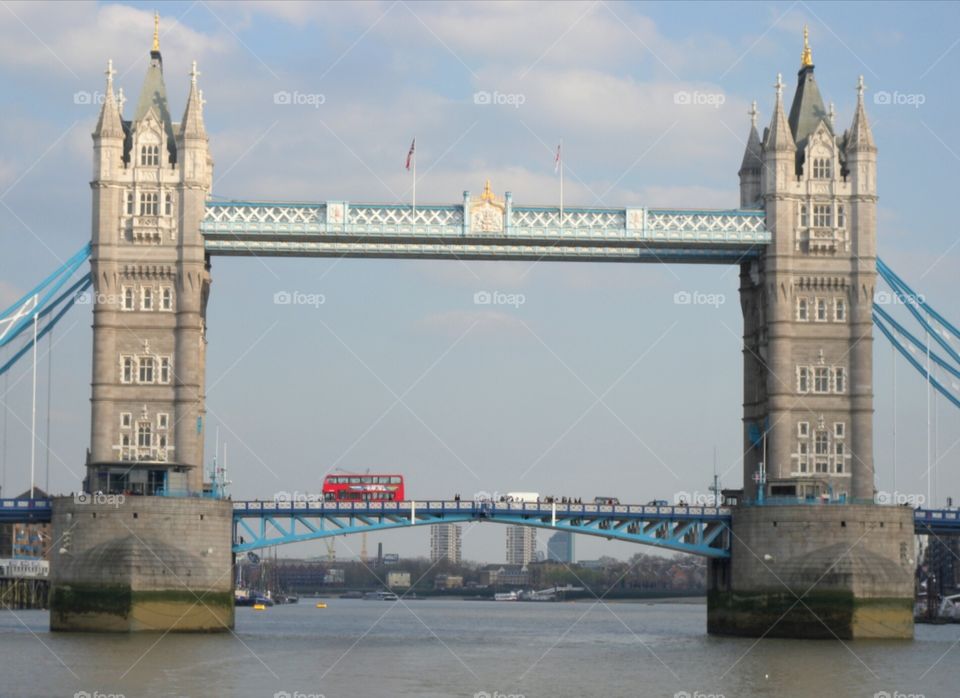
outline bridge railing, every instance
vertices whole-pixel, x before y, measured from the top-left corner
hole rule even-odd
[[[732,510],[728,507],[666,506],[644,505],[611,505],[520,502],[465,501],[447,500],[415,500],[399,502],[336,502],[309,499],[290,501],[233,501],[234,514],[249,513],[258,515],[271,512],[286,514],[306,513],[339,514],[363,513],[408,515],[412,512],[434,513],[438,512],[463,513],[476,513],[494,515],[498,513],[541,515],[559,514],[610,515],[622,514],[631,517],[647,516],[694,517],[729,517]]]

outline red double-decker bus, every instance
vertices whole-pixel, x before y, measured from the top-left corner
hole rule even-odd
[[[399,475],[377,474],[339,474],[325,476],[322,490],[325,501],[404,501],[404,488],[403,477]]]

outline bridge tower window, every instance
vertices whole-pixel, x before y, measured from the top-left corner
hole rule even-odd
[[[144,286],[141,290],[141,310],[153,310],[153,287],[149,286]]]
[[[845,228],[846,226],[845,209],[843,204],[837,204],[837,227],[841,228]]]
[[[813,179],[830,179],[832,176],[832,160],[829,158],[814,158],[813,163]]]
[[[826,299],[820,298],[816,298],[816,320],[819,322],[824,322],[828,320],[827,305]]]
[[[808,208],[807,204],[800,204],[799,211],[799,224],[801,228],[805,228],[809,226],[808,212]]]
[[[808,393],[810,390],[810,373],[809,368],[805,366],[798,367],[798,393]]]
[[[126,215],[130,216],[134,215],[134,194],[132,190],[129,190],[126,195]]]
[[[138,383],[154,383],[154,373],[155,363],[153,357],[140,357],[139,362],[139,368]]]
[[[139,216],[155,216],[159,215],[159,194],[156,192],[141,192],[140,197]]]
[[[132,414],[128,412],[122,412],[120,416],[120,420],[121,428],[125,429],[129,429],[132,424]]]
[[[845,369],[842,367],[834,367],[834,391],[839,394],[845,393],[846,391]]]
[[[832,206],[829,204],[814,204],[813,211],[813,226],[819,228],[827,228],[832,226]]]
[[[172,311],[173,307],[173,289],[169,286],[162,286],[160,290],[160,311]]]
[[[137,431],[137,446],[141,449],[149,449],[152,445],[152,431],[150,423],[146,421],[138,422]]]
[[[141,153],[140,164],[144,166],[158,166],[159,164],[160,150],[159,145],[141,145]]]
[[[125,384],[133,383],[134,379],[134,358],[131,356],[122,356],[122,365],[121,382]]]
[[[159,378],[158,382],[162,384],[169,384],[171,376],[171,362],[170,357],[164,356],[159,358]]]
[[[173,199],[172,194],[169,192],[165,194],[164,202],[164,216],[171,216],[173,209]]]
[[[798,298],[797,309],[797,321],[809,321],[809,303],[807,299],[802,297]]]
[[[134,300],[134,289],[130,286],[126,286],[122,288],[122,300],[121,309],[125,311],[131,311],[135,309]]]
[[[825,367],[814,367],[814,393],[825,393],[829,392],[829,368]]]
[[[841,298],[837,298],[835,301],[835,320],[838,322],[846,322],[846,306],[845,299]]]

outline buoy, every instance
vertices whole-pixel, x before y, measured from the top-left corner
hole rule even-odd
[[[327,604],[322,602],[318,602],[316,605],[317,610],[318,609],[325,609],[327,608]]]
[[[254,611],[265,611],[266,609],[266,605],[261,603],[258,603],[253,606]]]

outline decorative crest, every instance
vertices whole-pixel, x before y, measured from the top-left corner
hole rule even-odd
[[[483,233],[502,232],[504,227],[505,204],[497,198],[492,191],[489,178],[487,179],[482,193],[479,199],[474,202],[471,207],[471,226],[474,231]]]
[[[490,179],[487,179],[485,183],[484,189],[481,195],[480,200],[483,202],[495,202],[496,198],[491,189]]]
[[[154,23],[154,28],[152,50],[154,52],[159,52],[160,48],[159,43],[159,12],[155,10]]]
[[[804,25],[803,35],[804,33],[804,46],[802,54],[801,63],[802,67],[813,67],[812,52],[809,43],[809,33],[807,25]]]

